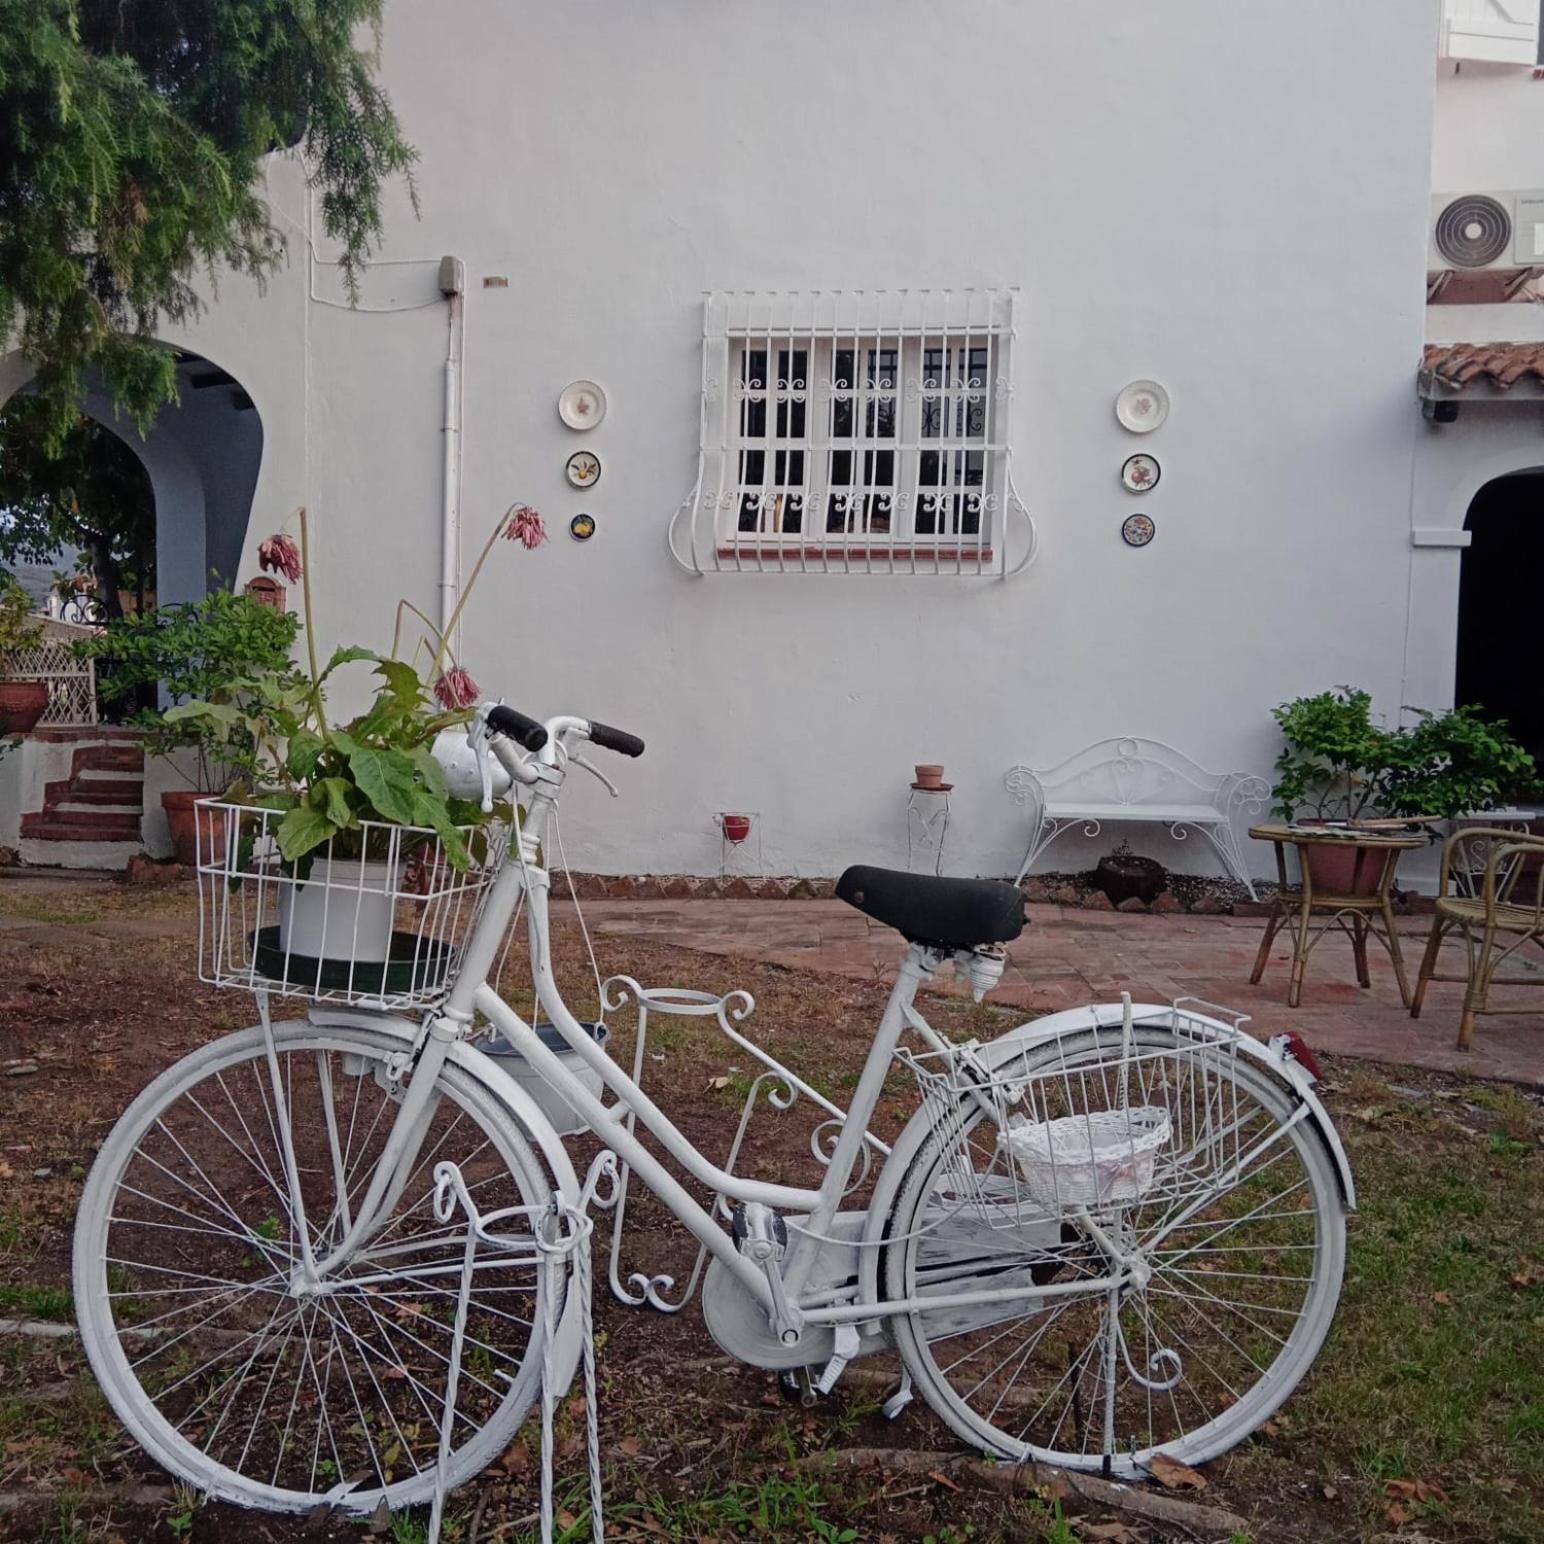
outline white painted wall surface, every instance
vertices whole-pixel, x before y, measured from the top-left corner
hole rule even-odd
[[[1052,764],[1092,740],[1123,732],[1167,739],[1210,768],[1268,770],[1278,745],[1268,710],[1286,697],[1353,679],[1390,712],[1438,685],[1406,676],[1412,464],[1422,432],[1412,385],[1422,337],[1435,9],[1406,0],[1179,0],[1068,6],[1061,0],[782,0],[773,4],[393,0],[385,16],[384,79],[420,157],[421,221],[394,189],[384,265],[367,282],[362,312],[307,300],[305,204],[292,166],[275,167],[273,204],[291,230],[291,262],[262,298],[235,280],[188,341],[242,380],[266,432],[252,537],[311,507],[322,640],[386,644],[400,593],[433,612],[439,564],[440,393],[447,324],[434,266],[449,251],[467,262],[463,520],[468,567],[483,533],[516,497],[543,509],[554,539],[536,554],[500,549],[470,610],[465,661],[485,687],[536,713],[575,709],[642,733],[650,753],[617,769],[621,803],[579,778],[568,802],[568,859],[605,871],[716,871],[715,810],[759,810],[769,873],[833,874],[850,861],[903,862],[911,763],[941,759],[956,785],[947,869],[1011,874],[1023,849],[1022,813],[1001,788],[1010,763]],[[683,576],[666,557],[664,528],[695,475],[700,292],[706,288],[1021,285],[1013,472],[1040,529],[1041,560],[1018,581]],[[1161,458],[1157,541],[1141,552],[1122,546],[1120,462],[1139,447]],[[1152,375],[1173,394],[1169,423],[1140,442],[1116,426],[1111,402],[1126,381]],[[605,424],[582,437],[559,425],[555,397],[576,376],[600,380],[611,398]],[[587,495],[566,487],[563,461],[581,443],[603,458],[603,480]],[[1212,870],[1203,852],[1132,832],[1142,850]],[[565,532],[577,511],[595,514],[600,533],[581,548]],[[314,293],[336,301],[335,275],[322,267]]]

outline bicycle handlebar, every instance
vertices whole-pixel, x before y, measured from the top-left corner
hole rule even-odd
[[[591,743],[608,750],[634,758],[641,756],[646,748],[642,739],[628,732],[591,720],[589,726],[589,736]]]
[[[547,744],[548,732],[542,724],[512,708],[504,705],[498,705],[487,712],[487,721],[489,728],[512,739],[532,753],[539,751]]]

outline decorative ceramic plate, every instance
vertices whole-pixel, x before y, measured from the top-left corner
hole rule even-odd
[[[588,488],[598,482],[602,471],[600,460],[594,453],[580,450],[573,453],[566,462],[566,474],[568,482],[575,488]]]
[[[1152,541],[1156,533],[1155,523],[1151,517],[1145,514],[1137,513],[1127,517],[1121,525],[1121,535],[1124,542],[1131,547],[1142,547]]]
[[[605,393],[596,382],[581,379],[570,383],[560,394],[558,401],[559,415],[565,425],[572,429],[582,431],[592,429],[604,419],[607,405]]]
[[[1171,403],[1164,387],[1155,381],[1143,379],[1130,383],[1118,394],[1115,405],[1116,416],[1122,426],[1132,433],[1148,433],[1158,428],[1165,421]]]
[[[594,517],[588,514],[582,513],[573,517],[569,524],[569,531],[574,540],[582,542],[587,541],[595,534],[596,524]]]
[[[1161,476],[1161,468],[1156,458],[1145,453],[1138,453],[1131,456],[1123,463],[1120,476],[1123,486],[1131,493],[1144,493],[1157,485]]]

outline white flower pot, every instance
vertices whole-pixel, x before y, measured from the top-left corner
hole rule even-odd
[[[396,866],[386,862],[336,857],[316,860],[305,883],[285,883],[278,898],[279,948],[288,957],[376,963],[388,960],[398,884]]]

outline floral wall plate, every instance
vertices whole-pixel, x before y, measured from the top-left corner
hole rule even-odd
[[[573,517],[569,524],[569,531],[574,540],[584,542],[592,538],[596,529],[596,522],[593,516],[586,513],[582,513]]]
[[[607,405],[605,393],[599,385],[590,380],[576,380],[564,388],[558,399],[558,411],[563,423],[569,428],[582,431],[592,429],[604,419]]]
[[[1156,458],[1145,453],[1137,453],[1126,459],[1121,468],[1121,480],[1124,487],[1131,493],[1143,493],[1156,486],[1161,478],[1161,468]]]
[[[1116,416],[1122,426],[1132,433],[1148,433],[1158,428],[1165,420],[1169,412],[1170,402],[1166,389],[1155,381],[1143,379],[1130,383],[1118,394],[1115,405]]]
[[[573,453],[567,460],[565,469],[568,482],[575,488],[588,488],[598,482],[602,470],[600,460],[593,452],[581,450]]]
[[[1121,528],[1122,539],[1128,545],[1134,547],[1143,547],[1152,541],[1156,533],[1155,523],[1149,515],[1139,513],[1128,516],[1123,522]]]

